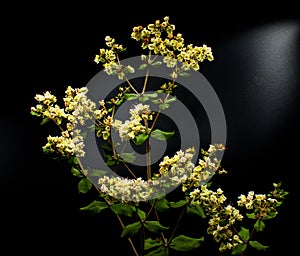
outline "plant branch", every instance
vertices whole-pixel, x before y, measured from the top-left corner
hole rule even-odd
[[[137,177],[136,176],[126,163],[123,163],[124,166],[131,175],[136,179]]]
[[[168,241],[167,246],[169,245],[174,237],[177,230],[179,226],[179,224],[183,217],[186,210],[186,207],[184,207],[179,216],[177,220],[176,224],[170,237]],[[190,200],[188,200],[186,205],[189,205],[190,201],[191,203],[191,198],[188,199]]]

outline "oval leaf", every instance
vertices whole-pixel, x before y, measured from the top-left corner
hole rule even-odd
[[[138,233],[142,226],[140,222],[136,222],[131,224],[130,224],[126,226],[125,227],[122,232],[121,237],[132,236],[137,233]]]
[[[94,170],[89,171],[88,174],[89,176],[94,177],[102,177],[107,174],[108,171],[104,170],[92,169]]]
[[[159,140],[166,140],[173,136],[175,132],[174,131],[170,132],[163,131],[159,129],[155,129],[157,130],[153,130],[150,135],[152,137]]]
[[[257,220],[255,224],[254,223],[254,227],[257,232],[262,231],[264,230],[265,226],[264,222],[261,220]]]
[[[179,235],[172,240],[170,244],[170,248],[171,248],[178,251],[189,251],[198,247],[199,247],[204,240],[204,237],[198,238],[193,238],[183,235]]]
[[[125,93],[124,96],[125,99],[128,100],[133,100],[138,98],[139,96],[137,94],[133,93]]]
[[[262,244],[257,241],[249,241],[249,245],[254,248],[258,250],[265,250],[269,248],[269,246],[262,245]]]
[[[136,145],[140,145],[145,142],[145,141],[149,136],[149,135],[145,133],[141,133],[143,134],[140,134],[133,139],[134,144]]]
[[[196,205],[187,205],[187,213],[193,215],[197,215],[204,219],[206,216],[204,211],[199,205],[195,204]]]
[[[147,215],[145,214],[147,213],[139,209],[137,209],[137,214],[142,221],[144,221],[145,220]]]
[[[121,157],[121,161],[123,162],[132,163],[134,162],[136,158],[135,153],[123,153],[119,156]]]
[[[166,230],[170,227],[166,227],[160,224],[159,221],[146,221],[144,224],[145,228],[150,231],[155,233],[165,230]]]
[[[84,176],[79,169],[78,169],[74,167],[71,168],[71,174],[72,172],[73,176],[77,177],[81,177],[79,178],[83,177],[84,177]]]
[[[242,238],[244,242],[247,242],[249,238],[250,235],[249,230],[243,227],[241,227],[241,229],[239,233],[238,233],[241,238]]]
[[[244,250],[245,252],[245,250],[247,246],[247,244],[243,243],[241,244],[236,245],[238,246],[233,247],[232,252],[231,254],[234,255],[241,255]]]
[[[79,192],[83,193],[87,193],[92,187],[92,182],[87,178],[82,178],[78,184],[78,188]]]
[[[177,202],[171,202],[169,203],[170,207],[175,208],[179,208],[185,205],[186,205],[187,202],[185,200],[181,200]]]
[[[161,246],[152,251],[146,254],[145,256],[167,256],[169,255],[168,250],[168,248],[163,246]]]
[[[94,215],[99,213],[103,210],[109,207],[107,205],[105,202],[103,202],[95,200],[88,205],[84,207],[81,207],[80,210],[85,211],[87,211]]]
[[[132,217],[133,216],[135,212],[135,208],[131,205],[130,205],[119,203],[120,204],[115,204],[111,206],[111,210],[116,214],[123,215],[130,217]]]
[[[144,250],[148,250],[150,249],[161,245],[161,243],[151,238],[148,238],[144,240]]]
[[[156,210],[162,212],[168,210],[170,208],[168,203],[167,199],[161,199],[157,201],[154,207],[155,207]]]

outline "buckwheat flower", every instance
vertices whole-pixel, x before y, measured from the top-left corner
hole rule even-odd
[[[237,198],[239,199],[237,203],[238,203],[238,206],[245,206],[247,210],[248,209],[253,209],[254,199],[254,191],[249,191],[247,196],[243,195],[241,195]]]
[[[147,201],[152,196],[153,192],[152,183],[144,181],[142,178],[132,179],[121,177],[111,177],[106,176],[99,178],[98,183],[100,185],[100,189],[103,194],[117,199],[126,204],[133,202],[137,204],[142,201]]]
[[[249,191],[247,196],[247,200],[252,201],[254,198],[255,192],[253,191]]]
[[[255,194],[255,200],[261,202],[259,201],[264,201],[266,199],[266,195],[264,194]]]
[[[76,155],[78,157],[83,157],[85,153],[84,153],[83,149],[84,145],[82,136],[78,134],[72,138],[72,137],[68,131],[63,131],[60,136],[53,136],[49,135],[47,138],[47,144],[42,147],[44,152],[46,153],[59,155],[63,157],[68,157]]]
[[[167,67],[173,68],[175,67],[177,63],[177,59],[171,56],[166,56],[163,60],[165,64],[166,62]]]
[[[136,116],[138,117],[132,120],[127,120],[123,123],[119,120],[115,120],[115,121],[112,125],[113,128],[117,130],[121,139],[121,141],[125,141],[132,140],[138,135],[143,133],[146,131],[146,127],[145,126],[141,124],[141,122],[140,118],[137,118],[140,116]]]
[[[209,181],[210,178],[216,173],[223,174],[221,173],[226,173],[226,171],[222,169],[221,170],[220,162],[215,156],[216,153],[224,150],[224,147],[220,144],[221,145],[217,145],[210,147],[209,152],[207,151],[202,150],[203,155],[203,159],[199,159],[198,161],[198,165],[194,167],[192,173],[183,180],[182,188],[183,192],[185,192],[190,189],[194,187],[198,187],[205,183]]]
[[[247,202],[247,197],[244,195],[242,194],[239,196],[238,197],[239,200],[237,202],[238,206],[244,206]]]

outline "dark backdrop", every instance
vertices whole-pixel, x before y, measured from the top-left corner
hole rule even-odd
[[[126,242],[119,238],[120,230],[115,220],[103,214],[103,218],[86,216],[78,209],[84,204],[83,197],[78,194],[77,183],[69,171],[67,164],[55,162],[42,154],[41,149],[50,130],[39,126],[39,120],[29,115],[30,107],[35,104],[33,96],[46,90],[62,96],[67,85],[83,87],[101,68],[93,62],[95,54],[104,46],[104,37],[108,35],[129,42],[131,28],[140,24],[144,25],[166,16],[170,16],[170,22],[176,25],[176,31],[182,33],[186,42],[201,45],[205,43],[213,48],[215,61],[202,64],[201,71],[217,92],[225,112],[227,127],[227,150],[223,158],[223,165],[230,173],[219,182],[225,192],[235,196],[253,189],[262,194],[270,190],[272,182],[283,181],[283,187],[291,193],[276,218],[268,227],[266,241],[272,248],[263,255],[282,255],[278,252],[286,251],[290,255],[297,247],[297,229],[299,225],[297,217],[298,176],[299,114],[299,37],[300,23],[294,7],[290,5],[263,7],[257,4],[241,7],[199,2],[200,7],[188,4],[169,9],[165,7],[142,7],[125,3],[111,4],[78,6],[18,5],[5,8],[9,15],[2,22],[3,62],[4,66],[1,107],[1,156],[0,160],[1,194],[2,230],[5,240],[1,242],[11,253],[18,252],[39,255],[62,252],[69,254],[81,251],[101,255],[128,255]],[[125,55],[129,57],[137,53],[129,48]]]

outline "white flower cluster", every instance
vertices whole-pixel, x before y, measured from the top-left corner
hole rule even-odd
[[[146,201],[150,199],[153,194],[153,185],[157,185],[159,181],[146,181],[141,178],[134,179],[130,179],[121,177],[111,177],[106,176],[99,178],[98,183],[100,186],[100,190],[104,195],[108,195],[114,198],[118,199],[123,203],[129,203],[131,202],[138,203],[141,201]]]
[[[236,246],[240,243],[243,243],[238,236],[234,235],[233,226],[237,221],[243,221],[243,215],[234,207],[230,205],[224,205],[227,199],[220,188],[215,192],[207,188],[207,185],[201,185],[200,189],[198,188],[194,189],[190,194],[190,198],[192,199],[191,204],[200,205],[211,218],[208,222],[209,226],[207,230],[207,233],[212,235],[215,241],[220,242],[219,251],[223,252]]]
[[[189,189],[194,188],[192,187],[197,188],[201,186],[203,184],[209,181],[215,173],[220,173],[218,174],[226,173],[225,169],[221,169],[220,161],[216,156],[217,153],[224,150],[225,149],[223,145],[221,144],[217,144],[215,145],[210,145],[210,146],[207,152],[203,151],[204,157],[203,155],[203,159],[199,159],[198,164],[189,175],[183,180],[183,184],[182,188],[183,192],[185,192]]]
[[[137,104],[129,111],[130,115],[130,119],[125,121],[124,124],[122,121],[115,119],[112,125],[112,126],[115,130],[119,132],[119,135],[121,139],[121,141],[125,141],[132,140],[138,135],[143,133],[146,132],[147,127],[143,124],[142,125],[142,121],[152,120],[153,117],[149,105],[145,105],[141,103]]]
[[[156,20],[154,24],[149,24],[145,27],[139,26],[134,27],[131,34],[131,38],[142,42],[141,49],[148,49],[156,54],[164,56],[164,61],[168,67],[176,68],[171,75],[175,80],[178,76],[178,72],[185,70],[189,70],[191,68],[196,71],[200,69],[199,62],[206,60],[210,61],[215,60],[211,48],[204,44],[203,46],[195,46],[191,44],[186,45],[183,38],[181,33],[174,34],[175,25],[169,23],[169,17],[165,16],[163,22]],[[182,64],[180,70],[175,67],[178,66],[180,62]]]
[[[87,87],[77,88],[73,88],[69,85],[65,91],[65,97],[63,98],[64,104],[64,108],[59,107],[57,103],[57,98],[48,91],[43,94],[36,94],[35,99],[39,102],[35,107],[31,107],[31,112],[33,115],[40,116],[45,119],[54,121],[59,127],[61,131],[61,136],[48,136],[46,145],[42,147],[45,153],[54,153],[66,157],[76,155],[78,157],[82,157],[86,154],[83,150],[84,146],[84,139],[81,134],[81,130],[77,128],[77,125],[85,125],[87,120],[95,120],[101,118],[103,115],[103,111],[96,108],[96,104],[89,99],[86,95],[88,91]],[[65,130],[63,127],[65,124]]]
[[[67,156],[75,155],[78,157],[83,157],[85,154],[84,149],[83,151],[84,145],[83,138],[79,133],[74,136],[74,132],[63,131],[60,136],[53,136],[49,135],[47,138],[47,144],[42,147],[44,152],[52,154],[54,153],[59,155],[69,157]]]
[[[61,124],[63,119],[68,117],[68,114],[65,113],[64,109],[60,108],[58,104],[56,104],[57,100],[57,98],[48,91],[46,91],[43,95],[39,94],[36,94],[35,99],[38,103],[35,107],[31,107],[31,113],[33,113],[38,116],[40,116],[43,118],[49,119],[53,121],[58,125],[60,125]]]
[[[115,43],[115,39],[110,37],[111,36],[107,36],[105,37],[106,45],[111,49],[106,49],[102,48],[99,50],[99,54],[96,55],[94,60],[97,64],[102,63],[105,69],[103,70],[109,75],[117,75],[119,80],[123,80],[125,77],[127,73],[134,73],[135,71],[133,67],[129,65],[128,66],[124,66],[120,64],[119,65],[118,57],[118,53],[123,51],[126,49],[120,44]]]
[[[162,177],[167,177],[175,182],[179,182],[181,183],[186,177],[190,175],[193,170],[195,166],[193,162],[192,163],[192,159],[194,155],[194,148],[189,148],[185,151],[181,150],[177,151],[175,155],[171,158],[168,156],[164,157],[162,162],[160,162],[159,167],[160,167],[159,171],[159,175]]]
[[[160,164],[159,174],[156,174],[152,180],[145,181],[141,178],[134,179],[130,179],[121,177],[110,177],[106,176],[102,177],[98,180],[98,184],[100,185],[100,189],[102,193],[118,199],[124,203],[128,203],[132,201],[136,203],[142,201],[146,201],[155,198],[165,192],[167,188],[171,188],[180,184],[182,180],[186,175],[192,171],[194,165],[191,161],[193,156],[193,149],[188,149],[185,151],[180,150],[175,153],[174,157],[170,158],[166,156]]]
[[[239,199],[237,202],[239,207],[244,207],[249,210],[250,209],[255,209],[257,219],[262,218],[268,214],[269,215],[276,214],[275,204],[278,202],[277,199],[268,196],[264,194],[257,194],[256,195],[254,191],[249,191],[247,195],[247,196],[242,194],[237,198]]]

